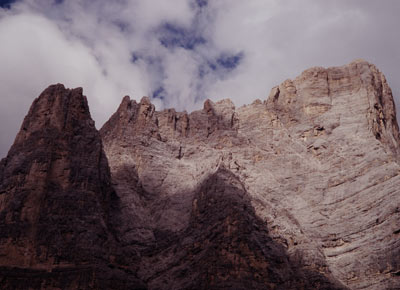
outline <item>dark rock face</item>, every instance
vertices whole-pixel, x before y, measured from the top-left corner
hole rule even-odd
[[[249,196],[240,180],[231,172],[224,168],[220,168],[211,176],[204,181],[197,191],[193,199],[191,215],[188,227],[167,243],[151,251],[149,255],[143,258],[144,267],[141,274],[145,277],[150,289],[323,289],[345,289],[345,287],[331,277],[330,273],[314,271],[302,268],[300,264],[290,258],[284,246],[273,240],[269,235],[266,223],[257,217]]]
[[[82,89],[67,90],[61,85],[54,85],[45,90],[34,102],[8,155],[1,163],[0,208],[0,284],[2,289],[22,289],[29,286],[35,289],[58,287],[64,289],[93,288],[108,288],[104,282],[107,276],[111,281],[115,271],[107,268],[118,256],[118,248],[110,226],[112,222],[110,215],[117,207],[117,198],[111,186],[110,175],[107,160],[103,151],[101,139],[90,116],[86,99],[82,94]],[[118,282],[118,275],[124,276],[120,273],[115,273],[117,284],[129,284],[129,277],[123,277],[127,281]]]
[[[189,114],[172,109],[157,111],[146,96],[138,103],[125,96],[117,111],[99,132],[95,129],[82,89],[67,90],[61,85],[50,86],[35,100],[7,157],[0,162],[0,288],[5,289],[375,289],[399,289],[399,248],[400,138],[391,91],[382,73],[369,63],[359,60],[342,67],[308,69],[294,80],[288,80],[273,89],[267,100],[236,108],[230,100],[206,101],[203,109]]]

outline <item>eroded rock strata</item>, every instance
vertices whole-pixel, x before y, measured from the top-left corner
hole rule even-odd
[[[400,289],[400,139],[392,94],[383,74],[373,65],[359,59],[344,67],[312,68],[272,89],[268,99],[238,108],[229,100],[206,101],[203,109],[189,114],[170,109],[157,112],[147,97],[138,103],[125,96],[117,111],[98,133],[94,127],[81,89],[67,90],[60,85],[50,87],[34,103],[8,155],[0,164],[0,285],[4,288],[22,287],[28,278],[35,282],[33,288],[101,288],[133,289]]]

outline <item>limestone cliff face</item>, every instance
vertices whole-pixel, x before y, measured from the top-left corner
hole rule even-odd
[[[4,288],[21,287],[28,277],[35,277],[35,288],[99,288],[101,284],[113,289],[400,289],[400,138],[391,91],[382,73],[374,66],[361,59],[343,67],[309,69],[293,80],[288,80],[272,89],[268,99],[238,108],[229,100],[206,101],[203,109],[189,114],[170,109],[157,112],[147,97],[138,102],[125,97],[117,111],[98,133],[91,120],[85,99],[79,89],[67,90],[61,86],[51,86],[34,103],[9,154],[0,164],[0,285]]]
[[[270,288],[287,280],[286,289],[319,289],[314,285],[293,286],[287,277],[280,281],[264,280],[263,271],[255,266],[250,272],[260,273],[259,279],[244,275],[250,264],[249,256],[265,261],[271,260],[247,245],[249,252],[243,251],[223,231],[222,221],[229,220],[227,227],[240,223],[243,216],[231,219],[226,207],[217,202],[202,203],[202,208],[221,215],[221,225],[206,227],[214,214],[202,215],[203,233],[195,236],[191,234],[194,230],[193,219],[198,209],[198,187],[222,168],[229,172],[242,184],[246,194],[246,206],[264,226],[258,226],[258,231],[282,247],[289,264],[301,269],[304,280],[314,281],[312,273],[318,273],[327,278],[320,288],[347,287],[351,289],[391,289],[400,287],[399,274],[400,185],[399,134],[391,91],[382,73],[374,66],[361,59],[343,67],[308,69],[294,80],[288,80],[273,89],[267,99],[237,109],[228,99],[218,102],[206,101],[204,109],[189,114],[166,110],[159,112],[144,98],[139,104],[125,97],[118,110],[100,131],[117,193],[125,205],[126,220],[141,220],[139,224],[129,223],[121,234],[127,244],[140,244],[145,248],[151,246],[148,254],[152,258],[143,258],[140,273],[151,289],[170,288],[187,288],[183,276],[200,275],[208,286],[226,281],[238,282],[232,277],[240,277],[255,284],[234,284],[239,288],[255,288],[265,282]],[[189,254],[193,248],[202,253],[209,243],[218,261],[211,262],[208,254]],[[234,276],[228,265],[242,269],[244,273]],[[247,242],[251,233],[243,231],[240,235]],[[230,241],[225,244],[218,239],[222,234]],[[208,266],[202,270],[193,270],[202,263]],[[282,266],[280,273],[288,273],[289,269]],[[209,234],[216,239],[204,238]],[[222,268],[228,272],[219,274]]]

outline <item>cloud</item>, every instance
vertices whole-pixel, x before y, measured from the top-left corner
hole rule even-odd
[[[5,155],[33,99],[50,84],[60,82],[69,87],[82,86],[89,101],[92,114],[99,128],[116,109],[122,97],[127,94],[138,100],[144,95],[150,96],[158,108],[171,107],[189,111],[200,108],[206,98],[217,99],[230,98],[238,105],[252,102],[256,98],[265,99],[271,88],[287,78],[293,78],[307,68],[313,66],[332,66],[345,64],[356,58],[364,58],[376,64],[386,75],[395,95],[400,96],[400,83],[396,78],[400,69],[400,40],[396,34],[400,21],[396,14],[400,7],[400,2],[393,0],[374,1],[370,0],[340,0],[332,2],[313,0],[298,1],[282,0],[254,0],[250,1],[228,0],[211,1],[201,0],[174,0],[173,5],[167,0],[134,0],[98,1],[82,0],[69,1],[55,0],[20,0],[15,2],[6,0],[0,9],[0,93],[2,105],[0,109],[0,157]]]
[[[364,58],[374,63],[385,72],[394,90],[399,86],[399,82],[395,79],[399,58],[396,52],[400,46],[400,42],[394,29],[400,22],[392,12],[400,8],[400,3],[393,1],[381,1],[377,6],[374,1],[335,1],[333,5],[323,1],[251,1],[250,4],[237,1],[223,1],[213,2],[215,11],[219,11],[214,26],[212,38],[217,48],[221,50],[233,49],[243,52],[244,57],[240,66],[227,78],[218,80],[209,88],[208,92],[213,98],[230,97],[238,104],[249,103],[255,98],[265,98],[270,88],[288,78],[293,78],[306,68],[313,66],[335,66],[345,64],[357,58]]]

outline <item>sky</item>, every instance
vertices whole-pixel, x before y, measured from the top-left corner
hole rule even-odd
[[[340,66],[360,57],[376,65],[386,76],[394,94],[398,110],[400,105],[400,36],[400,0],[334,0],[330,1],[312,0],[173,0],[169,1],[163,0],[0,0],[0,158],[6,155],[33,100],[50,84],[61,83],[70,88],[82,87],[88,100],[92,116],[98,130],[117,108],[123,96],[128,95],[138,101],[144,96],[149,96],[158,109],[173,107],[180,111],[200,109],[206,99],[218,100],[226,98],[232,99],[236,106],[250,103],[256,99],[265,100],[272,88],[289,78],[293,79],[305,69],[315,66]]]

